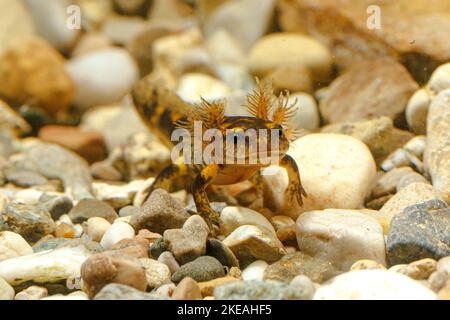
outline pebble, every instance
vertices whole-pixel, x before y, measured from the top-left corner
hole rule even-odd
[[[75,206],[68,214],[73,223],[80,223],[85,221],[93,217],[99,217],[103,218],[109,222],[112,223],[118,216],[112,207],[105,202],[94,199],[81,199]]]
[[[56,225],[55,235],[56,237],[65,238],[75,238],[75,234],[76,232],[74,226],[71,224],[64,223],[60,223]]]
[[[142,17],[134,16],[127,16],[113,15],[108,17],[103,23],[101,27],[101,33],[108,37],[114,44],[126,46],[146,27],[146,21]]]
[[[432,101],[428,115],[427,122],[427,140],[424,157],[425,166],[431,177],[433,188],[440,193],[446,202],[450,204],[450,128],[449,124],[450,120],[450,89],[440,92]]]
[[[389,171],[393,169],[398,167],[409,166],[418,172],[423,173],[424,169],[422,161],[411,153],[407,151],[402,148],[398,148],[389,155],[382,163],[380,167],[383,171]]]
[[[257,227],[262,230],[266,231],[272,234],[275,234],[275,230],[270,222],[263,215],[256,211],[243,207],[226,207],[221,211],[220,216],[220,223],[221,233],[226,236],[242,225],[253,225]]]
[[[231,250],[224,244],[220,241],[216,239],[210,238],[207,242],[207,250],[206,254],[213,257],[217,259],[221,264],[230,268],[235,267],[239,267],[239,261]]]
[[[49,212],[51,216],[55,221],[59,219],[65,214],[70,222],[71,220],[66,214],[70,212],[73,207],[73,203],[71,198],[64,194],[56,195],[43,193],[39,199],[39,205],[45,210]]]
[[[378,58],[374,59],[368,59],[352,65],[348,71],[333,81],[325,98],[320,101],[320,112],[326,123],[333,123],[354,121],[370,119],[379,116],[388,116],[397,123],[400,119],[404,112],[409,99],[418,88],[417,84],[405,68],[400,63],[388,58]]]
[[[0,300],[13,300],[14,298],[15,293],[14,289],[10,284],[0,277]]]
[[[214,296],[216,300],[302,300],[311,299],[309,290],[306,288],[296,286],[292,286],[274,281],[269,281],[251,280],[249,281],[243,281],[228,283],[218,287],[214,291]]]
[[[71,278],[79,277],[80,273],[80,267],[85,260],[92,254],[84,245],[79,245],[72,247],[62,247],[57,249],[44,251],[24,256],[9,259],[0,262],[0,277],[12,285],[17,285],[29,281],[33,281],[36,283],[52,283]]]
[[[209,281],[203,282],[198,283],[199,287],[200,287],[201,293],[204,298],[213,296],[215,288],[216,288],[224,284],[238,281],[240,280],[232,276],[224,276],[226,277],[217,278]]]
[[[177,300],[195,300],[202,299],[201,289],[200,288],[196,281],[190,277],[185,277],[180,282],[174,290],[172,295],[172,299]]]
[[[362,259],[370,259],[384,265],[386,264],[385,257],[385,246],[383,230],[380,224],[373,218],[369,217],[363,213],[356,210],[332,209],[327,209],[322,211],[310,211],[303,214],[296,220],[297,228],[297,238],[299,249],[302,253],[309,255],[314,258],[321,259],[332,264],[335,272],[339,273],[348,271],[355,262]]]
[[[97,199],[108,204],[117,210],[131,204],[133,201],[134,197],[143,184],[145,180],[135,180],[125,184],[118,184],[120,185],[106,183],[102,182],[94,182],[92,188],[93,188],[93,192],[96,198]]]
[[[312,280],[306,276],[304,275],[297,275],[291,280],[290,285],[292,287],[297,288],[303,288],[306,292],[305,294],[310,298],[308,299],[312,299],[316,290],[316,288]]]
[[[139,213],[131,217],[130,224],[137,230],[145,228],[153,232],[156,232],[162,234],[167,230],[181,228],[185,222],[190,216],[178,201],[172,198],[168,192],[162,189],[156,189],[144,203]]]
[[[242,278],[244,281],[257,280],[263,280],[265,270],[266,270],[269,265],[268,264],[268,263],[262,260],[256,260],[247,266],[242,272]]]
[[[168,266],[165,264],[155,260],[146,258],[141,258],[140,261],[145,269],[148,287],[152,289],[154,288],[158,288],[163,285],[171,282],[171,272]]]
[[[401,178],[396,186],[396,191],[399,192],[409,185],[413,183],[416,183],[429,184],[428,180],[422,175],[416,172],[411,172],[401,177]]]
[[[183,264],[172,276],[172,281],[176,283],[180,282],[184,277],[190,277],[196,281],[201,282],[207,281],[225,276],[224,268],[220,262],[216,259],[212,257],[208,256],[202,256],[190,262]]]
[[[31,286],[16,294],[14,300],[40,300],[48,296],[48,291],[45,287],[35,286]]]
[[[274,235],[265,233],[264,231],[255,226],[249,225],[243,225],[236,229],[222,241],[224,244],[231,249],[238,259],[241,265],[244,266],[256,260],[263,260],[267,262],[273,262],[278,260],[286,253],[281,242]]]
[[[405,150],[412,154],[420,159],[423,159],[423,155],[425,151],[427,140],[426,136],[422,135],[418,135],[408,141],[403,147]]]
[[[295,253],[287,254],[278,261],[268,266],[265,270],[263,280],[273,280],[288,283],[292,281],[296,276],[301,275],[307,276],[309,278],[314,282],[321,283],[329,278],[333,275],[333,268],[331,263],[322,259],[310,256],[301,252],[297,252]]]
[[[5,231],[12,231],[22,236],[25,240],[33,242],[37,241],[42,237],[55,231],[56,226],[49,213],[35,206],[17,203],[12,202],[12,203],[7,204],[4,210],[0,215],[0,230]]]
[[[135,235],[135,231],[128,223],[119,221],[112,224],[110,228],[106,231],[101,239],[100,243],[104,249],[109,249],[117,243],[123,239],[132,239]]]
[[[172,296],[174,289],[175,291],[176,286],[175,284],[171,282],[172,283],[162,285],[157,289],[156,290],[156,294],[162,297],[170,298]]]
[[[88,166],[86,162],[76,154],[59,146],[32,140],[29,144],[24,146],[23,158],[18,159],[15,165],[26,170],[36,171],[48,178],[53,179],[60,179],[64,186],[64,190],[75,200],[80,200],[84,198],[93,198],[91,187],[92,181]]]
[[[179,263],[178,263],[173,255],[170,251],[165,251],[161,253],[158,258],[158,262],[165,264],[168,267],[171,274],[174,274],[180,267]]]
[[[154,294],[147,293],[128,285],[119,283],[108,283],[95,295],[94,300],[160,300],[161,298]]]
[[[1,129],[0,127],[0,132],[8,132],[14,135],[14,136],[27,133],[31,131],[31,128],[27,121],[26,121],[12,108],[4,101],[0,98],[0,120],[2,124]]]
[[[356,139],[345,135],[318,133],[304,136],[296,140],[288,153],[298,164],[302,184],[308,195],[301,208],[296,204],[288,204],[284,196],[287,185],[287,175],[284,169],[280,169],[273,176],[263,176],[267,186],[265,190],[265,200],[270,204],[274,204],[273,211],[296,219],[301,212],[331,208],[343,208],[354,209],[362,207],[364,200],[369,193],[376,176],[376,169],[374,160],[369,150],[363,143]],[[322,183],[326,179],[326,184]]]
[[[333,279],[331,283],[324,285],[317,290],[314,296],[314,300],[345,300],[349,299],[356,300],[435,300],[436,296],[433,292],[422,285],[406,276],[399,274],[383,270],[357,270],[340,275]]]
[[[144,292],[147,287],[147,280],[145,270],[138,258],[107,251],[90,256],[81,266],[81,275],[83,282],[83,289],[91,299],[98,294],[107,284],[114,283],[130,286]]]
[[[25,0],[33,19],[34,25],[38,34],[45,38],[52,46],[61,51],[67,51],[72,48],[81,30],[74,28],[68,28],[68,19],[67,8],[71,5],[71,1],[65,0],[61,1],[57,0],[45,0],[41,1],[31,0]]]
[[[227,85],[221,81],[210,76],[204,74],[196,73],[189,73],[184,75],[180,78],[176,92],[182,99],[188,102],[193,103],[197,103],[201,102],[201,98],[208,100],[216,100],[224,98],[231,93],[231,89],[227,87]]]
[[[159,237],[161,238],[155,240],[151,245],[149,249],[149,252],[152,258],[157,259],[158,259],[160,255],[164,252],[168,250],[163,237]]]
[[[425,258],[417,261],[412,262],[407,265],[402,264],[393,266],[388,270],[395,272],[406,275],[415,280],[427,280],[433,272],[437,271],[437,261],[429,258]]]
[[[386,268],[385,266],[375,261],[367,259],[363,259],[355,262],[351,267],[349,271],[362,270],[380,269],[385,270]]]
[[[6,50],[0,54],[0,94],[5,98],[24,104],[29,103],[32,101],[40,107],[51,114],[66,110],[72,101],[74,94],[74,84],[64,68],[64,58],[44,40],[38,37],[28,37],[16,41]]]
[[[375,184],[372,189],[372,193],[371,194],[372,198],[378,198],[387,195],[396,193],[397,186],[403,177],[409,174],[415,172],[409,167],[398,167],[391,170],[385,173],[381,173],[375,182]]]
[[[293,117],[290,121],[296,129],[303,129],[313,131],[319,128],[320,123],[320,119],[319,110],[316,102],[314,98],[309,94],[304,92],[291,91],[296,93],[290,94],[288,101],[294,105],[297,109]]]
[[[244,51],[248,51],[266,32],[269,29],[274,12],[275,4],[275,0],[246,0],[235,2],[223,2],[215,6],[214,10],[203,11],[202,13],[211,12],[203,16],[202,20],[204,24],[205,35],[210,36],[219,30],[225,30],[235,37],[240,46]],[[248,24],[248,21],[254,21],[252,24]]]
[[[431,99],[426,89],[423,88],[418,90],[413,94],[408,103],[406,107],[405,113],[406,119],[408,126],[414,133],[419,134],[426,134],[426,121]]]
[[[65,300],[69,301],[80,300],[89,300],[87,294],[81,291],[75,291],[66,295],[61,294],[57,294],[53,295],[40,299],[43,300]]]
[[[389,226],[393,217],[403,212],[406,207],[429,200],[439,199],[440,197],[431,185],[422,183],[411,183],[402,189],[386,202],[380,210],[380,214],[386,218],[386,222]]]
[[[267,74],[277,68],[286,66],[293,67],[301,65],[306,66],[311,72],[312,77],[314,81],[325,80],[330,78],[332,66],[332,59],[328,49],[316,40],[308,36],[297,33],[282,33],[280,32],[267,35],[259,39],[252,48],[249,54],[248,66],[252,74],[260,77]]]
[[[100,242],[105,233],[106,233],[111,226],[111,223],[109,222],[105,219],[101,217],[92,217],[87,220],[83,225],[86,234],[94,241]]]
[[[439,67],[434,70],[428,82],[427,87],[430,91],[437,95],[438,94],[442,91],[443,91],[450,88],[450,63],[446,63],[439,66]]]
[[[39,139],[45,142],[57,144],[75,152],[87,161],[91,163],[105,159],[107,155],[107,148],[103,137],[98,131],[92,131],[82,130],[77,127],[54,125],[49,125],[41,128],[38,135]]]
[[[28,189],[23,189],[17,192],[14,196],[14,200],[19,203],[31,205],[38,205],[39,201],[39,200],[43,194],[43,192],[36,189],[30,188],[26,188]]]
[[[71,57],[76,57],[98,50],[107,48],[112,46],[112,41],[108,37],[103,34],[99,32],[89,32],[82,35],[81,36],[78,41],[71,53]]]
[[[124,95],[130,91],[133,84],[138,78],[138,70],[134,61],[130,55],[126,50],[119,48],[106,48],[101,50],[97,50],[72,59],[66,65],[66,69],[75,83],[76,90],[74,102],[80,109],[86,109],[93,106],[110,104],[119,101]]]
[[[29,11],[24,3],[20,2],[13,2],[6,0],[0,0],[0,31],[0,51],[7,49],[11,44],[20,39],[26,38],[35,34],[35,27]],[[20,20],[20,24],[14,23]]]
[[[149,257],[148,252],[149,243],[145,240],[139,240],[135,238],[134,239],[126,238],[121,240],[112,246],[110,250],[116,253],[121,255],[125,255],[133,257],[140,259],[145,259]]]
[[[6,179],[17,186],[26,188],[45,184],[49,181],[46,178],[39,174],[31,171],[14,171],[14,170],[11,172],[5,172],[6,176]]]
[[[164,238],[164,242],[169,251],[171,251],[178,262],[182,265],[191,261],[206,253],[206,247],[209,229],[205,221],[199,215],[193,215],[186,221],[181,229],[171,229],[164,231],[163,238]]]
[[[450,255],[450,210],[447,204],[440,200],[430,200],[423,202],[408,206],[394,216],[391,221],[390,228],[386,243],[387,257],[390,265],[403,264],[407,264],[414,261],[426,258],[432,258],[436,260]]]
[[[42,252],[55,249],[64,248],[72,248],[77,247],[81,245],[87,250],[92,253],[98,252],[104,250],[98,243],[90,240],[84,239],[55,238],[51,235],[42,238],[32,246],[34,253]]]
[[[263,80],[268,80],[272,82],[274,93],[278,94],[285,91],[294,92],[308,92],[308,93],[312,91],[312,84],[311,73],[309,69],[304,65],[300,64],[295,66],[284,66],[276,68],[264,77]],[[305,94],[307,97],[309,96]]]
[[[8,231],[0,232],[0,262],[9,259],[28,255],[33,253],[33,249],[31,247],[25,240],[22,236],[16,233]]]

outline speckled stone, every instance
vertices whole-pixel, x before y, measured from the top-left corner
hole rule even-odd
[[[438,260],[443,257],[450,255],[450,209],[445,202],[438,200],[432,200],[407,207],[402,212],[395,215],[391,222],[389,233],[387,239],[387,254],[389,265],[406,264],[418,260],[426,258],[431,258]]]
[[[212,257],[208,256],[203,256],[198,258],[191,262],[182,265],[180,269],[175,272],[172,277],[172,281],[176,283],[180,282],[184,277],[190,277],[196,281],[201,282],[208,281],[217,278],[225,276],[224,268],[220,262],[216,259]]]

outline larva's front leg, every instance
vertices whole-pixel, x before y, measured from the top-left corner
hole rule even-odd
[[[298,204],[301,206],[303,202],[302,196],[307,197],[307,194],[302,185],[298,168],[296,163],[294,159],[289,155],[285,155],[280,162],[280,166],[286,169],[288,176],[289,181],[288,186],[285,192],[285,195],[292,204],[294,199],[297,199]]]

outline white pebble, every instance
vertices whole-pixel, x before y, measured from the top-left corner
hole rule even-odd
[[[127,223],[120,221],[115,221],[109,229],[105,233],[102,238],[100,243],[104,249],[109,249],[115,244],[121,240],[127,238],[131,239],[135,237],[135,232],[133,228]]]

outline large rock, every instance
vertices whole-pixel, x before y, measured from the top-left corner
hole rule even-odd
[[[145,228],[161,234],[168,229],[172,229],[181,228],[185,222],[189,217],[189,215],[179,202],[175,199],[166,191],[162,189],[155,189],[147,200],[143,205],[139,214],[133,216],[130,221],[130,224],[137,230]]]
[[[273,33],[262,38],[256,43],[249,54],[248,62],[251,73],[260,77],[265,75],[277,68],[287,66],[291,67],[300,66],[306,66],[311,71],[312,79],[316,81],[321,80],[327,80],[331,76],[332,64],[331,56],[328,49],[311,37],[299,34],[291,33]]]
[[[308,195],[301,208],[296,204],[287,203],[284,195],[287,185],[287,175],[284,169],[277,169],[277,174],[264,176],[266,184],[265,195],[268,207],[274,211],[284,215],[288,215],[295,219],[301,212],[331,208],[353,209],[360,208],[363,204],[364,200],[369,193],[376,174],[375,162],[369,150],[363,143],[356,139],[345,135],[320,133],[307,135],[296,140],[288,153],[294,158],[298,166],[303,186]]]
[[[314,295],[314,300],[344,300],[348,299],[357,300],[435,300],[436,296],[433,292],[417,282],[404,275],[383,270],[359,270],[343,274],[333,279],[332,282],[319,288]]]
[[[450,124],[450,89],[440,92],[432,101],[428,114],[427,123],[427,142],[424,157],[425,165],[431,177],[434,189],[439,192],[447,203],[450,203]]]
[[[37,241],[45,235],[53,233],[55,231],[56,225],[48,212],[38,207],[30,205],[17,203],[12,202],[12,203],[7,204],[4,210],[0,215],[0,230],[5,231],[11,231],[17,233],[29,241],[33,242]]]
[[[450,3],[445,0],[435,0],[431,6],[428,0],[401,0],[397,1],[343,0],[281,0],[279,6],[280,12],[279,21],[283,30],[294,32],[309,33],[330,48],[338,64],[342,66],[350,66],[354,64],[355,60],[380,56],[389,56],[394,57],[403,62],[419,81],[425,82],[436,66],[450,59],[450,46],[446,30],[450,29]],[[381,20],[380,26],[376,29],[367,26],[373,24],[377,12]],[[375,9],[370,5],[376,5]]]
[[[380,214],[385,217],[387,225],[389,225],[393,217],[398,214],[402,212],[406,207],[429,200],[441,199],[440,198],[439,194],[435,191],[431,185],[423,183],[411,183],[396,194],[386,202],[380,210]]]
[[[396,214],[392,219],[389,232],[387,239],[387,257],[391,265],[402,264],[406,264],[418,260],[426,258],[432,258],[436,260],[450,255],[450,209],[445,202],[438,200],[432,200],[406,207],[402,212]]]
[[[412,78],[404,67],[393,60],[385,58],[366,60],[355,64],[345,73],[333,81],[325,98],[320,101],[320,111],[325,121],[329,123],[364,120],[379,116],[387,116],[400,124],[404,123],[404,111],[411,95],[418,89],[418,85]]]
[[[275,0],[244,0],[242,1],[225,1],[213,8],[214,4],[205,4],[210,1],[204,1],[200,9],[203,14],[204,31],[207,36],[212,36],[217,30],[224,29],[234,36],[244,50],[249,50],[256,41],[269,29],[274,11]],[[252,21],[252,23],[247,22]]]
[[[313,257],[318,258],[331,263],[335,269],[334,272],[339,273],[348,271],[354,262],[363,259],[370,259],[382,264],[386,265],[385,254],[385,247],[383,230],[380,224],[374,219],[360,212],[353,210],[328,209],[323,211],[312,211],[302,214],[297,220],[297,239],[300,251]]]
[[[14,103],[23,104],[31,103],[36,104],[50,113],[55,113],[61,111],[65,111],[71,102],[74,94],[74,86],[69,76],[64,68],[64,58],[54,49],[50,45],[40,38],[36,37],[32,37],[22,39],[17,41],[1,54],[0,59],[0,94],[9,101]]]

